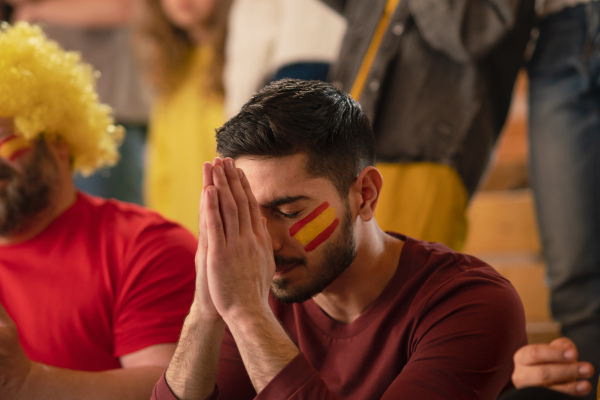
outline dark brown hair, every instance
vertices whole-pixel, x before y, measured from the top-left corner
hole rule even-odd
[[[305,153],[307,157],[306,169],[310,176],[328,178],[334,185],[342,197],[346,196],[351,185],[366,166],[375,165],[374,136],[371,124],[358,103],[347,94],[324,82],[284,79],[270,84],[259,91],[239,112],[217,131],[217,151],[224,157],[230,157],[234,159],[245,156],[271,158]]]

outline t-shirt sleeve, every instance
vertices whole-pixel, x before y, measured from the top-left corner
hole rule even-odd
[[[166,382],[164,373],[156,384],[153,390],[151,400],[178,400],[171,391]]]
[[[189,311],[193,298],[195,278],[194,258],[196,246],[196,240],[189,232],[180,226],[167,221],[149,224],[142,229],[125,249],[126,253],[122,276],[117,287],[113,320],[114,344],[114,356],[119,357],[156,344],[177,342],[185,317]]]
[[[389,387],[381,399],[413,398],[470,400],[495,398],[510,385],[510,378],[512,371],[512,356],[517,349],[526,343],[524,310],[518,295],[510,283],[502,278],[491,278],[476,271],[470,271],[458,275],[434,293],[427,302],[421,315],[421,319],[411,340],[412,353],[401,373]]]
[[[341,398],[331,392],[316,370],[310,364],[301,352],[257,395],[256,400],[273,400],[277,399],[288,400],[318,399],[323,400],[337,400]]]
[[[231,334],[227,329],[222,344],[218,378],[218,400],[248,400],[252,399],[259,400],[295,400],[308,399],[331,400],[339,398],[330,391],[318,373],[310,364],[302,353],[299,354],[271,380],[263,390],[257,395],[253,387]]]

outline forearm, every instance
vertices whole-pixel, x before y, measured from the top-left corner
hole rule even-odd
[[[21,19],[31,22],[44,22],[52,24],[67,26],[89,28],[102,28],[119,26],[128,24],[132,18],[135,0],[96,0],[92,1],[68,0],[39,0],[41,1],[28,2],[22,5],[17,6],[14,15],[16,19]]]
[[[47,366],[42,364],[34,363],[31,370],[19,392],[8,397],[13,400],[69,400],[73,399],[100,400],[110,399],[121,400],[145,400],[150,398],[152,390],[165,368],[156,366],[140,367],[97,372],[77,371]]]
[[[227,325],[231,331],[249,376],[256,391],[258,393],[287,365],[300,353],[298,349],[279,322],[270,311],[254,316],[233,316]]]
[[[193,306],[184,324],[178,345],[165,375],[166,381],[173,394],[179,399],[205,399],[214,391],[218,369],[220,351],[225,325],[222,319],[212,319],[204,320],[197,316],[201,313]]]

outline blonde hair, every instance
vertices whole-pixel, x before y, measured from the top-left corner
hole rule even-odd
[[[95,87],[97,75],[91,66],[82,62],[79,53],[65,51],[55,42],[48,39],[39,27],[21,21],[12,26],[7,23],[0,23],[0,117],[14,118],[16,133],[31,141],[43,135],[45,139],[52,140],[62,139],[68,143],[73,161],[73,169],[87,175],[99,167],[114,165],[118,159],[118,149],[124,134],[123,128],[114,125],[111,108],[99,102]]]
[[[133,37],[134,47],[144,75],[149,84],[160,94],[168,94],[178,86],[183,76],[193,49],[196,45],[186,31],[174,25],[168,18],[163,10],[160,0],[145,0],[142,5],[141,12],[134,26],[134,33]],[[227,21],[231,0],[216,0],[213,13],[206,26],[211,33],[209,45],[212,51],[213,59],[207,73],[207,88],[214,94],[223,95],[224,89],[222,76],[225,60],[225,43],[227,32]]]

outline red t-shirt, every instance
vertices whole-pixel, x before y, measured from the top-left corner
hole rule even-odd
[[[350,324],[343,324],[330,319],[311,299],[301,304],[283,305],[271,298],[271,307],[301,352],[256,396],[230,332],[224,336],[216,390],[211,399],[243,400],[256,398],[261,400],[310,399],[353,399],[357,400],[380,399],[493,399],[510,384],[513,353],[526,342],[525,319],[520,298],[510,283],[489,266],[476,258],[455,252],[440,244],[432,244],[398,235],[405,243],[396,273],[381,295],[360,317]],[[154,399],[174,399],[163,377],[155,387]]]
[[[79,370],[98,371],[120,367],[119,357],[156,344],[177,342],[181,327],[193,299],[195,275],[194,260],[196,241],[191,233],[153,212],[138,206],[112,200],[105,200],[78,193],[76,202],[37,236],[25,242],[0,247],[0,301],[16,324],[22,346],[30,359],[50,365]]]

